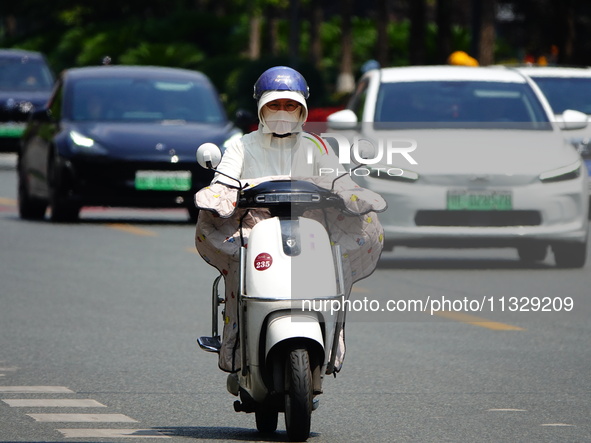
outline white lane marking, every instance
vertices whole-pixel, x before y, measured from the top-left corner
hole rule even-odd
[[[0,367],[0,371],[14,371],[18,370],[18,367]]]
[[[2,399],[2,401],[12,407],[107,407],[93,399]]]
[[[66,387],[60,386],[0,386],[0,393],[75,393]]]
[[[546,424],[542,424],[539,426],[554,427],[572,427],[576,426],[574,424],[558,423],[550,423]]]
[[[489,412],[527,412],[527,410],[523,409],[515,409],[507,408],[504,408],[500,409],[488,409]]]
[[[53,413],[47,414],[25,414],[40,422],[136,422],[138,421],[122,414],[75,414]]]
[[[156,430],[150,429],[58,429],[59,432],[62,433],[65,438],[171,438],[171,437],[163,434]]]

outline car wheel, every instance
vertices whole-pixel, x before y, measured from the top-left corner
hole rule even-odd
[[[587,248],[587,243],[586,241],[582,243],[561,243],[553,245],[552,247],[556,264],[560,268],[581,268],[586,264]]]
[[[539,262],[545,260],[547,256],[548,248],[547,244],[532,244],[528,245],[519,246],[517,249],[520,260],[526,263],[530,263]]]
[[[53,160],[49,166],[49,204],[51,208],[51,214],[50,218],[52,222],[72,222],[78,219],[81,207],[68,200],[63,188],[63,178]]]
[[[34,220],[40,220],[44,218],[48,203],[41,199],[34,198],[30,194],[27,181],[21,168],[19,166],[18,183],[18,205],[19,215],[21,219]]]

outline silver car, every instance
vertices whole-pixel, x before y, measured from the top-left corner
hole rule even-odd
[[[587,116],[575,110],[565,111],[565,122],[555,123],[549,104],[533,82],[516,71],[490,67],[429,66],[377,69],[366,73],[361,79],[347,108],[328,117],[329,130],[346,138],[359,148],[362,139],[374,148],[365,165],[354,173],[362,185],[379,193],[388,201],[389,210],[379,216],[385,230],[386,249],[397,246],[420,247],[473,247],[516,248],[522,261],[530,263],[544,260],[551,246],[557,266],[567,268],[582,268],[586,262],[588,227],[588,172],[581,155],[566,141],[562,131],[581,129],[587,125]]]

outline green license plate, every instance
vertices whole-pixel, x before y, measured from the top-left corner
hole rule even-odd
[[[511,191],[493,190],[449,190],[447,196],[447,210],[483,210],[512,210],[512,195]]]
[[[192,182],[190,171],[137,171],[135,177],[135,186],[136,190],[178,191],[186,191],[191,189]]]
[[[17,138],[21,137],[23,133],[25,128],[25,124],[17,124],[19,123],[11,124],[6,124],[0,125],[0,137],[6,137]]]

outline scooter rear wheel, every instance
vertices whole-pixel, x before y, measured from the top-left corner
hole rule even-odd
[[[310,433],[313,393],[313,386],[308,351],[305,349],[292,349],[287,357],[285,367],[285,420],[288,437],[291,441],[304,441],[308,439]]]
[[[278,410],[264,409],[260,409],[255,412],[255,415],[257,430],[262,433],[272,433],[276,431],[278,422]]]

